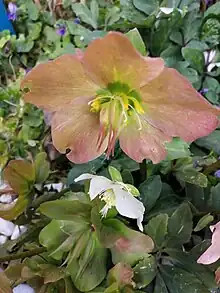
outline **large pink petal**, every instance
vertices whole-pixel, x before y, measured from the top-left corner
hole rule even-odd
[[[127,37],[120,33],[116,32],[109,32],[104,38],[95,40],[89,45],[84,54],[83,61],[86,68],[96,76],[98,83],[101,83],[105,88],[109,82],[110,83],[117,81],[128,84],[132,87],[138,88],[158,76],[164,68],[164,61],[160,58],[145,58],[139,54]]]
[[[220,257],[220,222],[218,222],[218,223],[212,226],[210,226],[211,231],[213,232],[212,237],[212,243],[210,247],[203,253],[197,261],[199,263],[206,264],[210,264],[216,262]]]
[[[166,134],[173,137],[180,137],[186,141],[192,141],[200,137],[208,135],[211,132],[217,127],[218,123],[217,115],[220,114],[219,110],[213,107],[192,87],[188,80],[175,70],[166,68],[161,75],[146,86],[141,88],[142,99],[146,105],[145,109],[150,123],[160,129]]]
[[[152,126],[146,121],[144,117],[141,117],[142,128],[140,131],[137,121],[135,121],[135,117],[131,117],[129,124],[121,132],[119,137],[120,145],[123,151],[130,157],[137,162],[141,162],[145,159],[151,159],[155,164],[166,158],[167,153],[163,143],[169,141],[172,139],[160,130]]]
[[[50,111],[56,111],[62,107],[69,107],[69,103],[77,97],[90,97],[95,95],[96,91],[99,87],[91,81],[83,67],[80,60],[83,55],[79,58],[79,52],[75,55],[64,55],[54,60],[38,65],[26,75],[21,85],[21,89],[30,88],[30,91],[24,95],[24,100]]]
[[[84,163],[94,159],[101,155],[105,150],[108,142],[104,141],[100,149],[97,149],[97,144],[99,133],[99,118],[97,114],[89,112],[88,99],[79,98],[74,100],[71,104],[68,104],[68,107],[64,107],[61,111],[55,113],[52,120],[52,137],[54,145],[61,153],[65,153],[67,149],[71,149],[67,156],[69,160],[75,163]]]
[[[199,263],[204,264],[206,265],[211,264],[217,261],[220,257],[220,247],[219,243],[214,245],[213,244],[203,253],[197,261]]]

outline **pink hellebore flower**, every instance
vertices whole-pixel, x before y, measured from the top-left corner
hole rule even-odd
[[[200,257],[197,261],[199,263],[207,265],[216,262],[220,257],[220,223],[219,221],[216,225],[210,226],[210,229],[213,233],[212,237],[212,241],[211,245]]]
[[[166,158],[166,151],[164,143],[169,141],[174,137],[180,137],[188,142],[207,135],[215,129],[218,123],[217,115],[219,111],[211,106],[191,85],[188,80],[173,69],[166,68],[162,59],[145,57],[141,56],[133,46],[127,37],[117,32],[110,32],[104,38],[93,41],[84,52],[78,52],[74,55],[64,55],[52,61],[38,65],[26,75],[22,83],[22,89],[29,87],[30,91],[24,95],[25,101],[32,103],[43,109],[54,113],[52,119],[52,136],[55,147],[63,154],[69,149],[68,158],[75,163],[84,163],[96,158],[107,150],[107,156],[114,153],[114,145],[118,138],[122,150],[135,161],[140,162],[146,158],[156,163]]]

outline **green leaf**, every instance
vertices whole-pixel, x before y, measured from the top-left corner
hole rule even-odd
[[[74,217],[79,216],[79,217],[88,218],[90,217],[91,209],[91,205],[75,200],[76,201],[64,200],[54,200],[56,201],[52,201],[46,202],[40,205],[40,212],[53,219],[74,221]]]
[[[208,92],[205,95],[208,100],[213,104],[218,104],[219,102],[220,85],[217,79],[210,77],[206,77],[203,84],[203,88],[208,88]]]
[[[152,209],[156,203],[156,202],[160,195],[162,188],[162,184],[161,179],[159,175],[155,175],[155,176],[150,177],[140,185],[139,189],[140,191],[142,201],[146,208],[146,211],[148,211]]]
[[[131,266],[128,265],[124,263],[117,263],[113,268],[109,270],[107,278],[107,282],[110,286],[111,285],[116,283],[117,287],[116,289],[125,287],[127,285],[132,286],[133,282],[132,280],[134,275],[134,273],[131,267]],[[110,292],[109,290],[108,292]]]
[[[201,39],[206,42],[209,43],[210,47],[213,47],[219,44],[219,39],[220,23],[219,19],[215,18],[208,18],[204,23],[202,29],[201,35]]]
[[[216,286],[214,275],[212,271],[206,266],[197,263],[197,260],[199,256],[203,253],[206,248],[207,250],[207,245],[204,250],[200,248],[203,246],[200,244],[198,248],[199,248],[198,255],[196,256],[192,254],[196,253],[194,251],[189,253],[183,252],[182,250],[172,249],[166,249],[165,251],[169,256],[169,257],[173,258],[173,262],[177,265],[183,268],[187,271],[193,274],[202,282],[205,287],[211,289],[211,288],[215,288]]]
[[[148,253],[153,251],[154,245],[152,240],[149,236],[139,232],[133,230],[127,227],[121,222],[115,219],[109,219],[104,221],[104,226],[101,231],[102,240],[105,244],[106,247],[110,247],[112,255],[112,261],[115,265],[120,262],[124,262],[131,265],[135,264],[141,259],[145,256],[148,256]]]
[[[201,187],[207,187],[208,181],[207,176],[202,173],[198,172],[197,170],[192,167],[193,168],[188,168],[184,170],[182,170],[175,172],[175,175],[177,179],[181,182],[185,182],[197,185]]]
[[[195,69],[191,68],[190,67],[189,69],[187,64],[187,67],[181,65],[180,62],[176,65],[176,69],[183,75],[192,83],[190,84],[193,84],[199,81],[199,78],[198,73]],[[181,63],[183,63],[182,61]],[[188,62],[186,63],[188,64]]]
[[[214,218],[210,213],[205,215],[199,220],[199,221],[194,229],[195,232],[197,232],[203,229],[210,223],[214,220]]]
[[[195,142],[198,146],[208,149],[208,150],[216,152],[219,156],[220,154],[220,130],[215,130],[215,131],[208,135],[208,136],[197,139]]]
[[[149,15],[155,11],[158,7],[158,2],[154,0],[147,0],[149,1],[141,0],[133,0],[133,3],[136,8],[141,11],[148,15]]]
[[[152,293],[169,293],[163,279],[159,273],[158,272],[156,279],[154,290],[154,292]]]
[[[96,2],[97,1],[93,0],[91,4],[92,11],[85,5],[81,3],[76,3],[72,4],[72,8],[74,12],[77,16],[78,17],[80,17],[82,21],[90,25],[95,29],[97,29],[98,25],[97,20],[98,22],[97,15],[97,4],[93,2]]]
[[[9,184],[16,193],[21,194],[28,194],[30,191],[35,180],[35,171],[33,166],[30,162],[23,160],[11,160],[8,164],[4,171],[4,178]]]
[[[59,260],[60,259],[61,259],[66,249],[67,248],[62,249],[62,248],[58,251],[57,249],[68,237],[69,236],[60,229],[61,225],[60,221],[52,220],[47,226],[42,229],[39,235],[39,241],[42,246],[46,247],[49,252],[51,252],[55,250],[56,248],[57,252],[57,253],[52,256],[54,258]],[[71,244],[72,247],[73,243],[73,241]]]
[[[214,4],[209,7],[205,12],[204,16],[205,18],[211,15],[214,15],[219,16],[220,14],[220,3],[218,2]]]
[[[92,232],[89,238],[87,243],[85,243],[85,248],[77,259],[75,257],[68,265],[67,269],[71,277],[73,282],[77,289],[83,292],[92,290],[96,287],[102,282],[105,277],[107,273],[107,268],[106,264],[107,260],[107,250],[102,247],[97,237],[95,232]]]
[[[85,173],[96,173],[96,171],[102,167],[104,163],[104,157],[102,156],[90,162],[83,164],[78,164],[73,166],[73,167],[68,174],[67,180],[67,184],[69,185],[73,184],[75,179],[81,175]]]
[[[31,20],[36,21],[38,19],[39,15],[39,10],[37,5],[32,2],[34,1],[30,0],[26,0],[25,3],[25,5],[28,11],[28,15]]]
[[[165,145],[166,147],[167,153],[168,151],[167,159],[172,160],[179,159],[177,158],[182,158],[190,156],[189,144],[188,144],[179,138],[173,138],[173,140]]]
[[[44,152],[42,152],[37,154],[34,162],[35,174],[35,182],[37,183],[41,183],[45,182],[49,175],[50,169],[50,165],[48,161],[46,160],[47,158],[47,154]]]
[[[134,281],[138,289],[144,288],[145,287],[150,284],[155,277],[157,273],[157,263],[155,258],[152,254],[151,256],[143,258],[143,260],[140,260],[137,265],[133,268],[134,274]]]
[[[192,68],[196,69],[199,73],[202,73],[204,69],[205,63],[204,57],[203,53],[199,50],[191,48],[182,48],[182,54],[185,60],[189,62],[192,67]]]
[[[137,50],[140,53],[145,56],[146,54],[146,48],[143,40],[138,30],[136,29],[138,28],[135,28],[131,30],[125,34],[129,39],[133,45]]]
[[[98,2],[96,0],[92,0],[90,3],[90,8],[92,16],[93,19],[97,21],[98,21],[99,13],[99,9]]]
[[[136,24],[143,24],[147,21],[146,16],[145,14],[136,9],[132,1],[133,0],[120,0],[121,16],[124,19]]]
[[[149,235],[152,239],[154,242],[157,249],[159,249],[163,248],[165,240],[165,238],[168,232],[167,230],[168,226],[168,215],[166,214],[160,214],[155,217],[152,218],[144,228],[145,233]]]
[[[25,38],[25,36],[21,34],[18,39],[17,39],[15,43],[17,52],[20,53],[26,53],[28,52],[33,48],[34,44],[33,40],[29,39],[30,38]]]
[[[171,293],[177,293],[176,288],[178,288],[178,293],[208,293],[210,292],[202,283],[199,279],[196,278],[194,274],[189,273],[186,271],[180,268],[176,267],[165,265],[164,265],[160,267],[163,279],[164,279],[167,286],[170,292]]]
[[[211,211],[215,211],[219,212],[220,210],[220,195],[219,197],[220,191],[220,184],[219,182],[216,186],[212,186],[211,189],[209,197],[207,202],[207,206]]]
[[[35,23],[29,22],[27,27],[28,27],[29,36],[27,37],[31,39],[31,40],[35,40],[39,38],[41,31],[42,27],[42,23],[41,22],[37,22]]]
[[[105,25],[106,27],[111,26],[117,22],[120,18],[120,8],[119,8],[115,6],[111,7],[113,8],[108,9],[108,10],[105,17]]]
[[[202,18],[198,13],[195,13],[195,11],[190,11],[192,12],[187,13],[183,20],[183,25],[182,23],[181,30],[183,31],[184,37],[184,43],[187,44],[190,40],[195,39],[199,39],[200,31],[201,30]]]
[[[169,219],[168,224],[168,242],[167,246],[170,247],[180,246],[185,243],[186,243],[190,240],[191,236],[193,223],[192,220],[192,213],[190,208],[188,204],[187,203],[183,203],[172,215]]]
[[[118,182],[123,182],[120,172],[115,168],[111,166],[109,166],[108,169],[108,171],[110,175],[112,180]]]
[[[60,41],[60,36],[57,34],[55,29],[49,26],[45,26],[43,32],[46,37],[46,40],[47,44],[54,44]]]

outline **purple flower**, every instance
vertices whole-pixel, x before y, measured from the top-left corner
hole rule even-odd
[[[9,2],[8,7],[8,19],[14,21],[16,20],[17,14],[16,16],[17,10],[17,5],[15,3]]]
[[[218,170],[214,173],[214,175],[215,177],[220,178],[220,169]]]
[[[57,24],[57,28],[56,33],[61,36],[64,36],[66,32],[66,26],[63,24]]]
[[[74,21],[75,24],[80,24],[80,19],[79,18],[75,18]]]
[[[205,94],[210,90],[207,88],[203,88],[205,89],[202,89],[198,92],[201,94]]]

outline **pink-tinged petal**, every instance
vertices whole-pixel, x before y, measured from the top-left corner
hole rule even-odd
[[[219,284],[220,282],[220,266],[215,272],[215,279],[217,284]]]
[[[205,136],[212,132],[218,126],[218,119],[217,117],[220,113],[220,111],[207,102],[191,85],[188,80],[175,70],[166,68],[161,75],[146,86],[141,88],[141,92],[142,98],[146,104],[145,110],[148,117],[148,121],[154,126],[158,128],[168,135],[174,137],[180,137],[186,141],[190,142],[200,137]]]
[[[38,65],[27,74],[22,82],[21,89],[28,88],[31,90],[23,96],[25,101],[47,110],[52,111],[56,111],[63,107],[69,107],[69,103],[78,97],[90,97],[95,95],[96,91],[99,87],[91,81],[83,67],[79,57],[76,57],[80,54],[75,55],[64,55],[54,60]]]
[[[99,135],[99,118],[97,114],[89,112],[88,101],[89,99],[78,98],[61,111],[57,112],[53,115],[52,124],[52,135],[53,143],[57,150],[62,153],[65,153],[68,148],[70,151],[67,156],[69,160],[75,163],[85,163],[98,157],[104,152],[107,146],[107,138],[103,143],[99,150],[97,147],[97,142]]]
[[[217,246],[217,244],[215,245],[211,245],[200,257],[197,261],[197,263],[200,263],[206,265],[211,264],[217,261],[220,257],[220,250],[219,243]]]
[[[104,88],[109,83],[116,81],[120,81],[121,82],[137,88],[155,78],[164,70],[164,61],[160,58],[146,58],[140,55],[126,36],[118,32],[109,32],[104,38],[95,40],[89,45],[84,54],[83,61],[84,65],[88,70],[96,75],[97,83],[101,83]]]
[[[160,130],[152,126],[147,122],[143,116],[139,118],[141,118],[141,129],[139,129],[140,126],[135,119],[129,119],[129,124],[124,128],[120,134],[119,138],[120,146],[125,153],[134,160],[138,162],[142,162],[144,158],[145,159],[150,159],[155,164],[166,158],[167,153],[165,148],[164,143],[170,141],[172,138],[165,134]]]
[[[206,264],[210,264],[216,262],[220,257],[220,223],[219,221],[216,225],[210,226],[211,231],[213,232],[212,237],[212,243],[210,247],[203,253],[197,261],[199,263]]]

